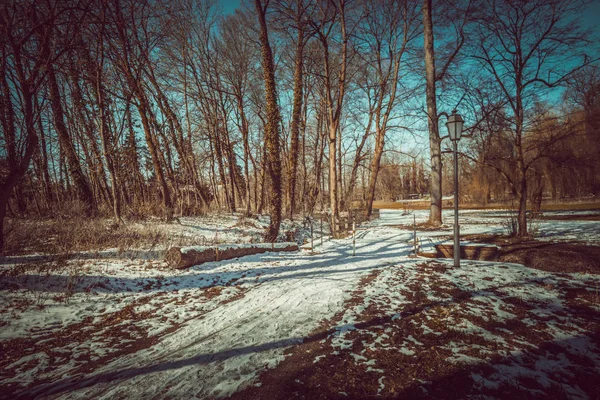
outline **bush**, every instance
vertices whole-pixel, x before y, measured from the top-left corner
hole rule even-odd
[[[509,237],[516,237],[518,232],[518,213],[514,210],[510,210],[508,216],[502,221],[502,225],[506,233]]]

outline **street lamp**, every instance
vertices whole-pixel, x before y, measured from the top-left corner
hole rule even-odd
[[[454,249],[453,253],[454,257],[454,267],[460,267],[460,250],[459,233],[458,210],[458,167],[457,144],[461,137],[464,121],[460,115],[454,109],[452,113],[447,119],[446,127],[448,128],[449,136],[453,144],[454,158]]]

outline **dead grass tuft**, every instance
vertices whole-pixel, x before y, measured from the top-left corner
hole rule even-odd
[[[600,246],[595,246],[559,243],[544,244],[536,243],[509,246],[503,249],[498,260],[503,262],[520,263],[532,268],[552,272],[588,273],[593,274],[600,274]]]
[[[131,228],[123,225],[117,226],[106,220],[101,219],[76,218],[67,220],[61,219],[39,220],[9,220],[9,228],[6,232],[5,241],[5,255],[21,255],[29,253],[56,254],[68,254],[81,251],[91,251],[109,248],[117,248],[121,250],[153,247],[167,240],[166,233],[156,228],[149,227],[137,228]]]

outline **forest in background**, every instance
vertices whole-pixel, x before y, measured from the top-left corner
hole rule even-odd
[[[312,214],[316,210],[328,210],[332,219],[359,202],[368,216],[376,199],[394,199],[427,193],[431,201],[431,224],[441,224],[442,195],[452,194],[450,151],[441,110],[448,113],[456,108],[466,121],[466,137],[460,143],[461,196],[473,203],[515,202],[519,209],[519,236],[527,236],[526,208],[539,206],[544,195],[557,199],[599,195],[600,189],[600,76],[593,34],[578,23],[587,2],[571,0],[530,1],[334,0],[257,0],[245,2],[234,14],[220,13],[218,2],[182,0],[167,3],[148,0],[8,1],[0,4],[0,233],[5,231],[5,218],[110,217],[118,224],[155,215],[170,221],[175,217],[221,211],[272,215],[265,240],[275,241],[281,219]]]

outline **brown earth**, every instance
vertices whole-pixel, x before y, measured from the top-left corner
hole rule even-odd
[[[573,396],[565,387],[577,387],[590,398],[600,398],[600,383],[597,378],[598,365],[585,354],[578,354],[568,350],[569,342],[556,341],[548,324],[567,330],[574,327],[599,348],[600,344],[600,300],[598,294],[565,284],[550,285],[549,290],[558,289],[564,308],[551,317],[536,314],[536,310],[543,305],[506,295],[500,283],[486,295],[501,299],[515,317],[500,322],[488,304],[472,298],[472,292],[459,288],[443,278],[448,266],[435,261],[421,264],[421,278],[407,285],[408,291],[398,288],[410,302],[398,312],[403,318],[390,318],[389,312],[372,303],[365,303],[365,290],[381,271],[376,271],[361,283],[344,309],[360,304],[367,305],[354,326],[358,329],[350,333],[351,348],[333,352],[332,341],[341,322],[342,312],[329,321],[325,321],[303,343],[288,350],[285,360],[276,367],[261,374],[259,383],[233,395],[234,399],[453,399],[493,397],[511,399],[569,399]],[[513,243],[505,247],[500,257],[503,261],[524,263],[533,268],[554,272],[566,277],[565,272],[599,273],[600,247],[572,244],[534,243]],[[499,386],[485,385],[488,379],[498,381],[498,366],[511,368],[515,365],[536,372],[537,365],[547,359],[555,360],[562,357],[572,366],[567,370],[556,370],[547,374],[551,380],[549,386],[531,376],[501,378]],[[464,320],[498,336],[509,346],[519,349],[517,359],[498,342],[453,328],[455,322]],[[449,362],[452,346],[460,348],[462,354],[486,361],[474,364]],[[407,337],[415,338],[421,345],[410,348],[415,354],[405,354],[391,350],[406,346]],[[365,344],[383,336],[388,333],[384,348],[372,350]],[[360,354],[377,362],[374,370],[359,361]],[[471,312],[473,305],[483,307],[483,313],[478,315]],[[433,291],[435,297],[446,299],[442,301],[432,301],[430,296]],[[549,285],[542,282],[534,282],[529,285]],[[425,328],[439,333],[429,335]]]
[[[542,242],[533,240],[523,241],[508,237],[489,235],[468,235],[463,238],[469,241],[481,243],[495,244],[501,247],[497,260],[501,262],[519,263],[531,268],[557,273],[577,273],[600,274],[600,246],[576,243],[548,242]]]

